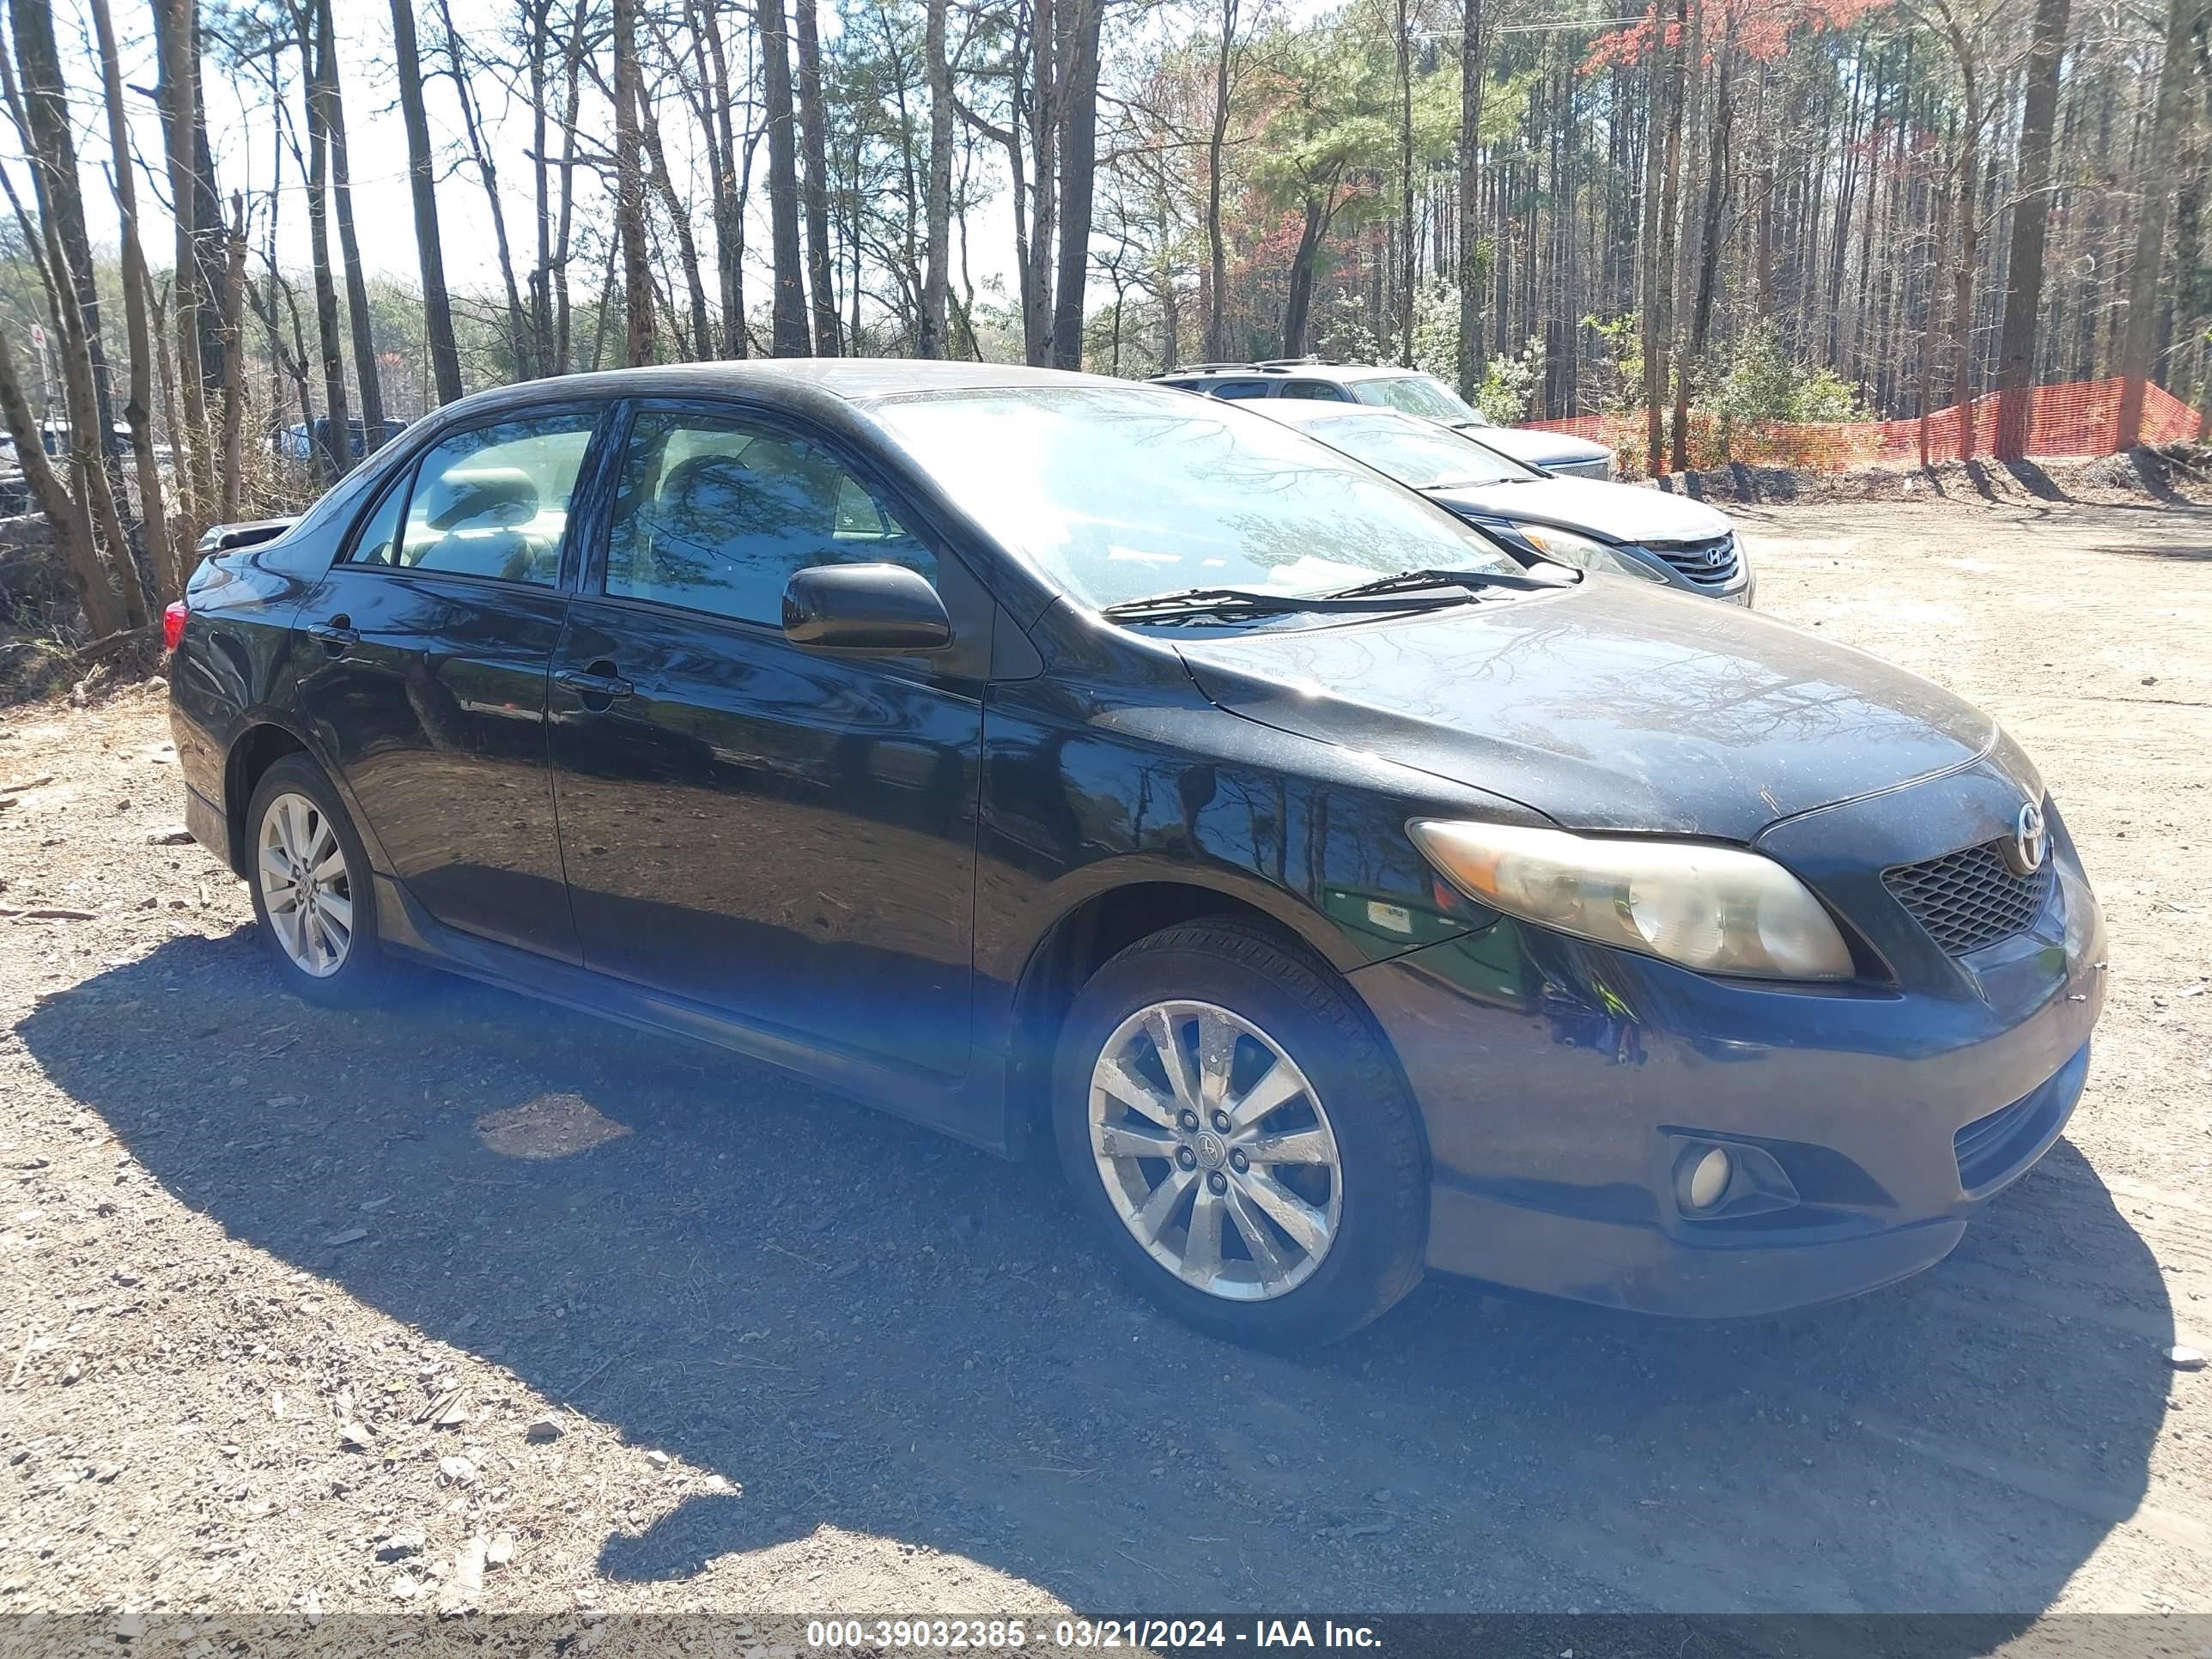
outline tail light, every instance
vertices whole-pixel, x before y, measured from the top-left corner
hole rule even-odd
[[[180,599],[168,603],[163,612],[163,638],[166,650],[173,651],[179,646],[190,610],[185,600]]]

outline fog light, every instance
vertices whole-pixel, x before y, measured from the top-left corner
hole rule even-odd
[[[1728,1149],[1715,1146],[1685,1160],[1680,1182],[1680,1194],[1685,1209],[1694,1213],[1708,1210],[1718,1204],[1726,1194],[1735,1173],[1735,1161]]]

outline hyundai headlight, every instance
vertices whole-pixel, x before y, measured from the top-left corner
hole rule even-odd
[[[1519,537],[1547,559],[1592,572],[1633,575],[1650,581],[1664,583],[1668,578],[1643,562],[1626,556],[1592,538],[1553,527],[1522,524],[1513,526]]]
[[[1552,829],[1420,819],[1408,825],[1409,834],[1431,863],[1468,897],[1503,913],[1601,944],[1644,953],[1711,974],[1803,981],[1846,979],[1855,972],[1851,952],[1826,910],[1800,881],[1772,860],[1747,850],[1684,842],[1584,836]]]

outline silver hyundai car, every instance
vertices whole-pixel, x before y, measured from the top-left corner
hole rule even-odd
[[[1486,532],[1526,562],[1543,559],[1596,571],[1630,575],[1749,607],[1753,602],[1757,580],[1731,520],[1706,504],[1640,486],[1555,475],[1498,452],[1483,434],[1459,432],[1388,409],[1284,398],[1250,402],[1242,406],[1304,433],[1415,489]]]

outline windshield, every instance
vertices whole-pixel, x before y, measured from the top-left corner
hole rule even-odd
[[[1390,416],[1351,414],[1334,419],[1303,422],[1303,430],[1416,489],[1475,486],[1526,480],[1541,476],[1472,441],[1426,422]]]
[[[1316,597],[1382,576],[1426,568],[1516,574],[1522,568],[1482,535],[1431,503],[1306,436],[1236,407],[1154,388],[1073,386],[910,394],[884,400],[872,411],[948,495],[1001,544],[1028,558],[1059,586],[1096,609],[1180,589],[1235,587],[1293,597]]]
[[[1359,403],[1390,408],[1425,419],[1482,426],[1494,424],[1434,377],[1422,373],[1361,379],[1348,384]]]

